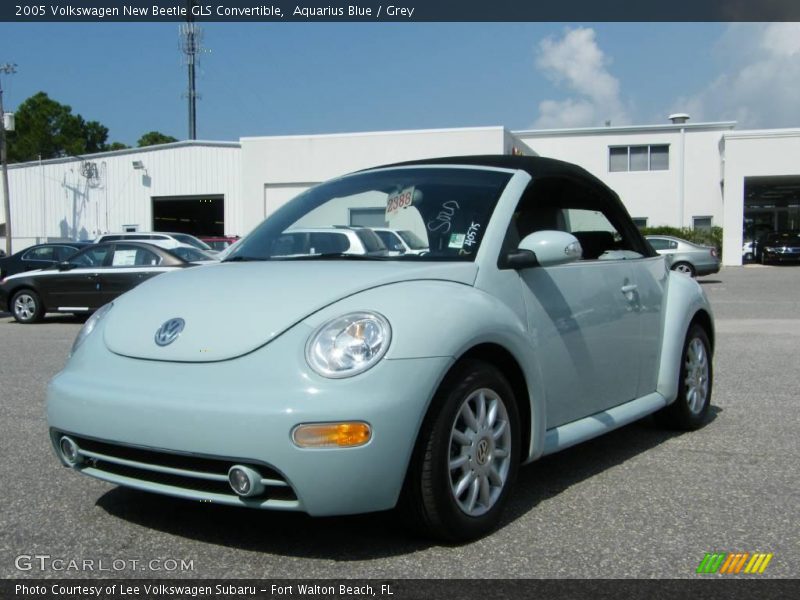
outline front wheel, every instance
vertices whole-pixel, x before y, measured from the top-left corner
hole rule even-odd
[[[682,357],[678,393],[678,397],[674,402],[657,413],[657,418],[661,424],[674,429],[693,430],[699,428],[705,423],[709,411],[713,380],[712,359],[710,344],[706,330],[694,323],[690,328],[685,341]]]
[[[38,295],[34,291],[25,289],[17,292],[13,297],[11,303],[11,308],[13,316],[19,323],[26,324],[37,322],[41,320],[44,315],[44,308]]]
[[[520,455],[520,437],[518,411],[513,391],[501,372],[487,362],[469,360],[457,365],[445,380],[437,393],[421,431],[407,477],[404,493],[405,507],[416,525],[428,535],[448,542],[463,542],[481,537],[496,527],[516,476]]]

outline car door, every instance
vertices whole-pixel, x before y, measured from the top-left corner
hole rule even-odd
[[[538,230],[559,230],[571,233],[582,243],[583,260],[556,266],[524,269],[519,272],[528,315],[531,342],[537,350],[546,396],[546,427],[550,428],[579,419],[636,398],[639,386],[640,350],[638,339],[641,327],[639,287],[630,262],[643,254],[627,248],[622,228],[615,225],[615,217],[607,208],[601,191],[587,188],[569,180],[552,179],[534,182],[520,202],[513,226],[519,238]]]
[[[149,249],[142,245],[127,244],[120,242],[115,244],[107,265],[100,274],[100,284],[101,292],[98,307],[113,300],[142,282],[164,271],[159,267],[162,261],[161,256],[154,250]]]
[[[89,310],[97,307],[100,294],[100,274],[109,252],[109,246],[93,246],[75,254],[69,258],[64,267],[54,267],[42,275],[37,279],[44,303],[51,310],[69,311],[71,309],[78,311]]]

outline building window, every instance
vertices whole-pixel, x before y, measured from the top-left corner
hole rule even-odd
[[[636,146],[623,146],[609,147],[609,172],[669,170],[669,145],[638,145]]]
[[[694,216],[693,219],[693,227],[695,230],[706,231],[710,232],[712,227],[712,216]]]
[[[647,223],[648,219],[647,217],[634,217],[632,219],[637,228],[642,229],[647,227]]]
[[[349,214],[350,226],[377,227],[386,227],[386,217],[384,208],[351,208]]]

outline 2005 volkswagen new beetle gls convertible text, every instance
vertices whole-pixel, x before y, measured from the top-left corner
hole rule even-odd
[[[162,274],[100,308],[79,332],[66,367],[49,384],[47,414],[54,449],[62,462],[80,472],[113,483],[184,498],[246,507],[338,515],[399,508],[424,534],[451,541],[473,540],[496,527],[520,466],[653,413],[665,426],[692,429],[704,424],[712,387],[713,316],[705,295],[695,280],[673,273],[640,235],[617,196],[597,179],[574,165],[537,157],[480,156],[425,160],[365,170],[315,186],[280,208],[248,235],[222,263]],[[305,240],[299,253],[292,230],[315,231],[347,226],[356,215],[381,227],[411,231],[428,245],[421,253],[388,253],[382,243],[351,254],[347,245]]]

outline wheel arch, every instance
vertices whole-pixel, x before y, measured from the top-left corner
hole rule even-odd
[[[454,362],[449,371],[453,370],[459,363],[465,360],[479,360],[490,364],[499,370],[509,382],[514,393],[520,418],[520,461],[525,462],[529,456],[532,432],[531,427],[532,415],[529,389],[526,377],[519,363],[511,352],[501,345],[489,342],[485,342],[473,346],[463,354]]]
[[[696,280],[677,273],[670,273],[665,296],[664,319],[662,330],[662,343],[657,386],[656,391],[666,398],[667,405],[672,403],[677,396],[681,357],[687,333],[694,323],[701,325],[708,335],[713,354],[715,342],[713,311],[700,285]]]

